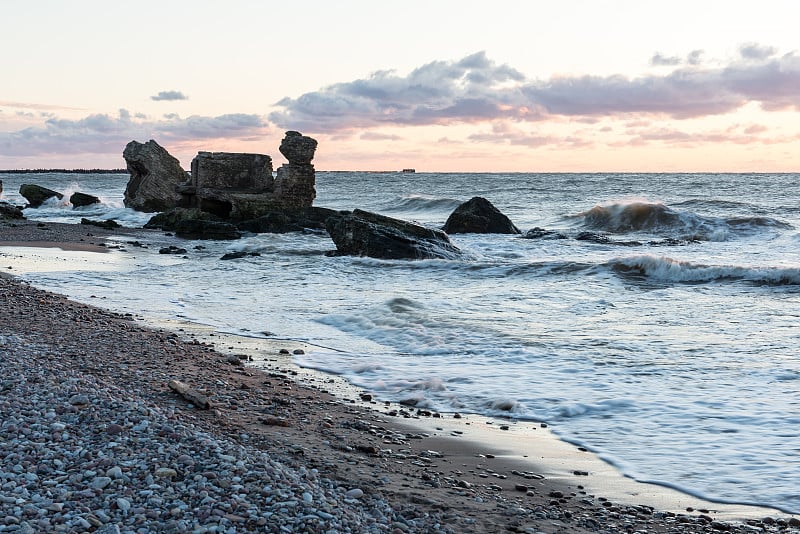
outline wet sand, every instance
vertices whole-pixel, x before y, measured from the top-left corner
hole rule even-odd
[[[662,487],[630,481],[589,452],[557,440],[543,425],[467,415],[442,414],[379,402],[336,377],[298,369],[287,352],[312,348],[291,340],[270,340],[225,336],[187,324],[152,325],[142,317],[125,316],[80,304],[5,276],[0,279],[0,335],[35,341],[76,372],[126,387],[144,404],[167,409],[207,432],[265,452],[293,469],[318,469],[320,475],[383,498],[407,517],[419,518],[417,523],[386,525],[386,532],[425,531],[427,519],[452,532],[800,532],[799,519],[764,508],[712,504]],[[66,251],[109,250],[107,239],[121,233],[73,225],[52,225],[47,242]],[[11,245],[41,247],[43,229],[27,221],[12,228],[0,227],[0,254]],[[207,410],[196,409],[167,386],[170,380],[180,380],[208,397],[213,407]],[[8,271],[4,260],[2,271],[14,274],[36,266],[18,264]],[[14,350],[7,342],[0,351]],[[3,374],[21,371],[3,368]]]

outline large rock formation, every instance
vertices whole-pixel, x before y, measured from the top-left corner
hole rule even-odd
[[[521,232],[510,220],[486,199],[481,197],[474,197],[468,201],[458,206],[449,217],[444,225],[443,230],[448,233],[487,233],[510,234],[520,234]]]
[[[330,217],[326,222],[326,227],[337,248],[337,254],[343,255],[367,256],[376,258],[397,259],[454,258],[460,254],[460,250],[451,243],[447,235],[440,230],[430,229],[408,222],[356,209],[352,212]]]
[[[153,140],[143,144],[136,141],[132,141],[126,145],[123,154],[130,176],[124,195],[124,206],[140,211],[149,212],[160,212],[175,207],[181,198],[175,189],[188,180],[189,176],[180,166],[180,162]]]
[[[33,184],[22,184],[19,189],[19,194],[25,198],[28,202],[28,206],[32,208],[40,207],[44,202],[50,198],[55,197],[59,199],[59,200],[63,198],[62,194],[47,188]]]
[[[288,159],[289,163],[283,165],[278,169],[275,181],[274,195],[277,202],[286,207],[301,208],[311,206],[316,197],[315,182],[315,169],[311,163],[317,146],[317,141],[296,131],[287,131],[278,150]]]

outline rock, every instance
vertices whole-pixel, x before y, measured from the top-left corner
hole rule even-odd
[[[169,468],[162,468],[155,469],[154,476],[162,478],[167,478],[171,479],[176,477],[178,473],[176,470]]]
[[[357,488],[353,488],[355,489],[348,490],[345,494],[346,497],[352,499],[358,499],[362,497],[363,497],[364,493],[361,489]]]
[[[351,213],[346,213],[330,217],[326,222],[326,227],[337,248],[337,255],[350,255],[389,259],[455,258],[461,251],[449,241],[448,235],[439,230],[431,229],[412,223],[360,210],[355,210]]]
[[[175,227],[174,231],[176,236],[186,239],[225,240],[233,240],[241,238],[242,235],[234,225],[229,223],[206,220],[193,219],[178,222]]]
[[[29,207],[36,208],[41,206],[47,199],[54,197],[58,198],[59,200],[63,198],[62,194],[47,188],[33,184],[22,184],[19,189],[19,194],[25,198],[28,202]]]
[[[69,200],[73,207],[80,207],[87,206],[100,203],[100,199],[95,196],[79,192],[75,192],[70,196]]]
[[[256,233],[283,233],[308,230],[325,230],[325,221],[332,216],[342,214],[342,212],[326,208],[312,206],[295,209],[278,209],[271,211],[256,219],[251,219],[237,223],[237,227],[241,230]]]
[[[181,208],[173,208],[173,209],[154,215],[143,227],[147,229],[159,229],[174,232],[179,222],[191,220],[205,220],[222,222],[219,217],[196,208],[191,209]]]
[[[539,227],[534,228],[529,230],[523,235],[520,237],[527,239],[567,239],[567,235],[551,230],[544,229]]]
[[[299,165],[290,163],[282,165],[277,171],[274,194],[275,200],[282,206],[299,208],[311,206],[316,197],[315,182],[315,171],[313,165]]]
[[[80,224],[85,225],[89,225],[103,228],[108,229],[112,229],[119,228],[122,226],[113,219],[105,220],[93,220],[85,218],[82,218]]]
[[[173,245],[168,246],[170,247],[165,247],[160,249],[158,254],[187,254],[187,249],[177,247]]]
[[[116,501],[117,507],[119,509],[123,512],[126,513],[130,510],[131,506],[131,502],[126,499],[122,497],[118,497]]]
[[[317,141],[312,138],[303,135],[299,132],[295,131],[287,131],[284,138],[281,143],[279,150],[290,163],[296,165],[306,165],[310,164],[314,156],[317,145]]]
[[[448,218],[443,228],[446,233],[486,233],[509,234],[521,234],[520,230],[503,214],[484,197],[475,197],[457,207]]]
[[[13,205],[6,202],[0,201],[0,219],[7,219],[20,220],[25,218],[22,211],[19,207]]]
[[[125,148],[123,154],[130,176],[124,195],[124,206],[140,211],[149,212],[160,212],[176,207],[181,198],[175,189],[181,184],[185,183],[189,178],[188,174],[181,168],[178,160],[172,156],[153,139],[143,144],[132,140]]]
[[[98,476],[93,479],[90,485],[92,488],[99,489],[104,489],[112,483],[112,478],[105,476]]]
[[[224,254],[219,260],[229,260],[238,259],[249,256],[254,257],[262,255],[256,252],[235,251],[237,252],[232,252]]]

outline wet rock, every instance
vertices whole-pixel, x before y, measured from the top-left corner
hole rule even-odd
[[[123,154],[130,176],[124,195],[124,203],[126,207],[145,212],[161,212],[176,207],[181,198],[175,189],[189,179],[189,175],[181,168],[178,160],[172,156],[153,139],[144,144],[136,141],[132,141],[126,145]]]
[[[353,212],[331,217],[326,221],[326,227],[337,248],[337,255],[367,256],[377,258],[392,259],[456,258],[461,251],[449,241],[448,235],[439,230],[431,229],[412,223],[360,210],[354,210]]]
[[[238,259],[250,256],[251,257],[256,257],[262,255],[257,252],[252,252],[238,251],[236,252],[232,252],[224,254],[220,259],[223,260],[229,260]]]
[[[177,247],[173,245],[168,246],[170,247],[165,247],[160,249],[158,254],[187,254],[187,249]]]
[[[221,240],[233,240],[241,238],[242,234],[233,224],[208,220],[198,219],[191,219],[178,222],[175,226],[174,230],[176,236],[186,239]]]
[[[0,219],[19,220],[25,219],[21,209],[18,207],[10,204],[6,202],[0,201]]]
[[[568,239],[567,235],[551,230],[544,229],[539,227],[534,228],[529,230],[520,237],[527,239]]]
[[[448,218],[443,228],[446,233],[487,233],[510,234],[521,234],[520,230],[513,224],[507,216],[502,213],[484,197],[475,197],[457,207]]]
[[[73,207],[82,207],[100,203],[100,199],[95,196],[79,192],[75,192],[70,196],[69,200]]]
[[[29,207],[35,208],[39,207],[50,198],[57,197],[59,200],[63,198],[62,194],[47,188],[34,184],[22,184],[19,189],[19,194],[25,198],[28,202]]]
[[[81,218],[80,224],[85,225],[89,225],[107,229],[114,229],[119,228],[122,226],[113,219],[105,220],[93,220],[85,218]]]
[[[271,211],[257,218],[240,222],[236,226],[241,230],[256,233],[284,233],[308,230],[325,230],[325,222],[329,217],[341,214],[343,212],[321,207],[310,206],[299,208],[282,208]]]

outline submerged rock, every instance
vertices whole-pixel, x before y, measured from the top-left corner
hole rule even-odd
[[[189,176],[181,167],[179,161],[171,155],[153,139],[143,144],[136,141],[132,141],[126,145],[123,154],[130,176],[124,195],[124,206],[140,211],[149,212],[160,212],[176,207],[181,198],[176,190],[178,186],[186,182]]]
[[[181,238],[188,239],[219,240],[233,240],[241,238],[242,235],[234,225],[230,223],[198,219],[191,219],[178,222],[175,227],[175,235]]]
[[[25,198],[28,202],[29,207],[34,208],[40,207],[42,204],[50,198],[55,197],[59,199],[59,200],[63,198],[63,194],[57,192],[47,188],[34,184],[22,184],[19,189],[19,194]]]
[[[343,255],[365,256],[377,258],[392,259],[455,258],[461,251],[451,243],[446,233],[439,230],[431,229],[412,223],[360,210],[355,210],[351,213],[345,213],[330,217],[326,222],[326,227],[337,248],[336,254]]]
[[[487,233],[510,234],[520,234],[521,232],[510,220],[507,216],[502,213],[484,197],[474,197],[468,201],[458,206],[449,217],[444,225],[443,230],[448,233]]]

